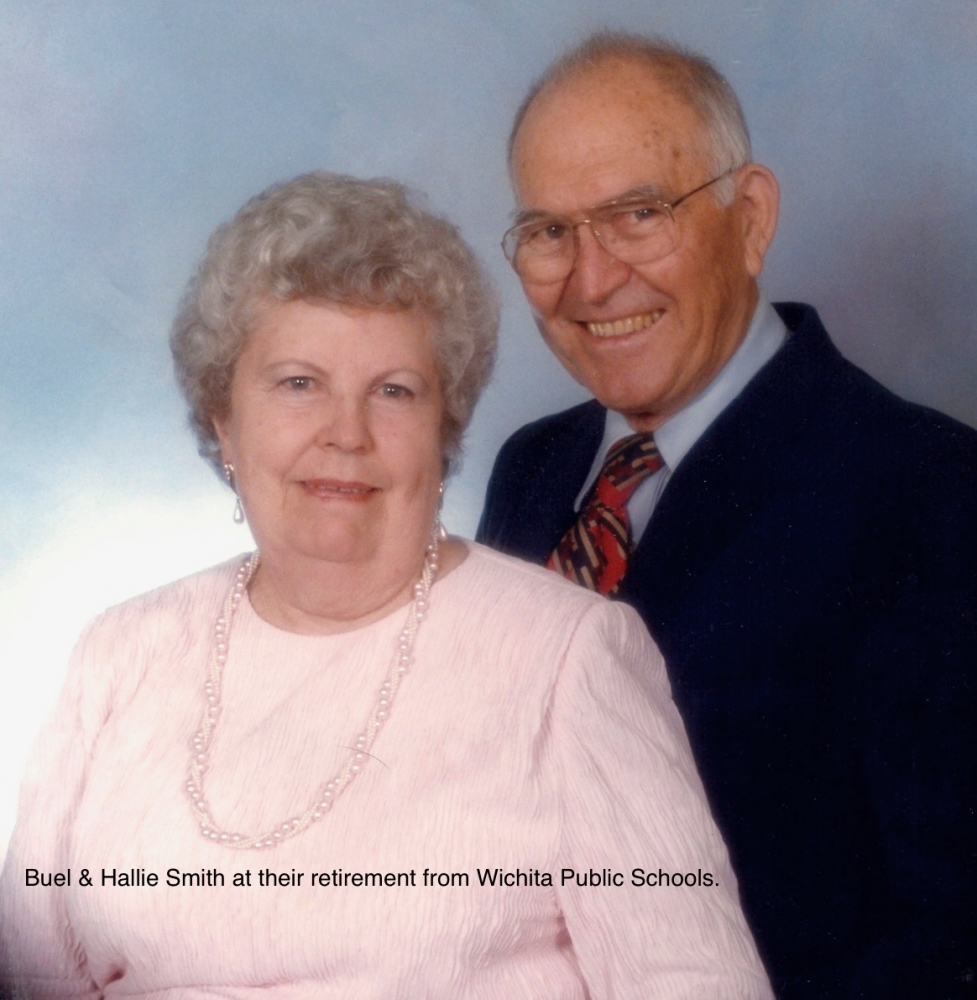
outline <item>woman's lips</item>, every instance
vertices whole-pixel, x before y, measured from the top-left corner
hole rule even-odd
[[[343,481],[327,479],[302,480],[301,484],[305,491],[313,496],[324,499],[334,499],[352,501],[364,501],[370,498],[379,489],[368,484],[354,481]]]

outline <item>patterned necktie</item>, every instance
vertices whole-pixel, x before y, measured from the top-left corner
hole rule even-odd
[[[547,562],[547,567],[561,573],[571,580],[607,596],[615,596],[625,574],[629,557],[633,548],[626,504],[640,483],[662,467],[663,461],[651,434],[635,434],[620,440],[611,449],[595,485],[577,522],[566,532]]]

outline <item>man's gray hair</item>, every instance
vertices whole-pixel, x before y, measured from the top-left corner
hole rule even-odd
[[[706,58],[663,39],[635,34],[602,30],[590,36],[555,60],[531,88],[517,111],[509,137],[508,152],[510,167],[516,137],[525,115],[536,97],[567,79],[616,61],[647,66],[662,84],[673,92],[697,113],[706,130],[711,145],[713,174],[720,175],[751,161],[752,156],[749,132],[739,100],[729,83]],[[715,197],[722,203],[728,203],[734,192],[734,182],[730,178],[714,186]]]
[[[365,180],[317,171],[271,187],[247,203],[231,221],[217,228],[185,292],[169,338],[178,381],[188,404],[201,455],[221,471],[221,459],[213,420],[228,415],[234,367],[251,333],[267,305],[297,299],[376,308],[418,309],[434,320],[433,336],[444,408],[441,432],[442,459],[446,471],[457,462],[462,435],[494,365],[499,312],[497,296],[482,268],[453,225],[421,208],[405,187],[389,179]]]

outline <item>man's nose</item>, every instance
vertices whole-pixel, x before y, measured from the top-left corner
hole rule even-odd
[[[590,222],[582,222],[576,227],[577,241],[577,254],[569,281],[575,283],[577,297],[584,302],[593,303],[604,301],[627,282],[630,276],[630,266],[620,261],[607,251],[597,238]]]

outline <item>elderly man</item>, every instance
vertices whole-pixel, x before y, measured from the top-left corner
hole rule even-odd
[[[560,59],[527,97],[513,128],[509,160],[519,211],[504,243],[545,340],[566,368],[597,399],[521,428],[503,447],[493,472],[478,538],[637,607],[663,651],[703,779],[738,873],[743,902],[776,988],[783,998],[952,997],[974,995],[974,809],[974,676],[977,669],[977,434],[948,418],[898,399],[838,355],[812,307],[764,301],[756,285],[777,221],[778,186],[769,169],[752,162],[745,121],[730,86],[705,60],[644,38],[602,33]]]

